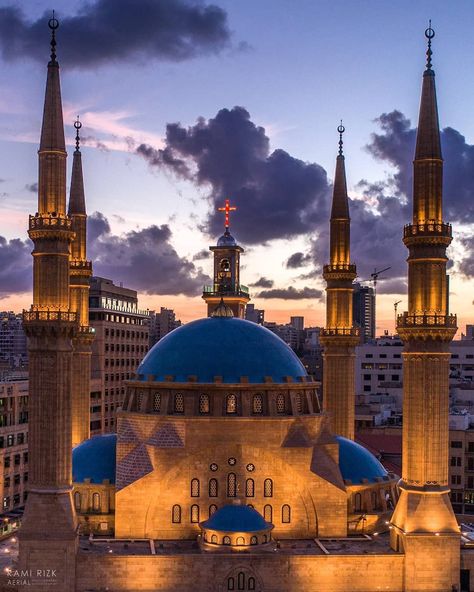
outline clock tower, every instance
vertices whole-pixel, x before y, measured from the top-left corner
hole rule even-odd
[[[230,200],[226,199],[224,207],[218,210],[225,213],[225,233],[217,240],[217,245],[209,247],[214,254],[213,285],[204,287],[203,296],[208,308],[207,315],[211,315],[221,300],[231,309],[235,317],[244,318],[246,305],[250,299],[248,288],[240,283],[240,254],[244,252],[243,248],[238,245],[229,230],[230,222],[230,212],[236,210],[235,206],[230,206]]]

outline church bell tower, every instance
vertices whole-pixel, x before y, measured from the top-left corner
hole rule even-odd
[[[217,240],[217,245],[208,247],[214,254],[213,286],[204,286],[203,297],[207,304],[207,316],[210,316],[222,300],[231,310],[236,318],[244,318],[246,305],[250,299],[248,288],[240,283],[240,254],[244,252],[243,248],[238,245],[229,230],[230,224],[230,212],[235,211],[236,207],[230,205],[230,200],[226,199],[224,207],[218,209],[225,213],[225,233]]]

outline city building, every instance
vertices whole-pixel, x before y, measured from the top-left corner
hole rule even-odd
[[[137,292],[131,289],[115,285],[112,280],[93,276],[90,281],[89,308],[89,322],[94,331],[95,338],[92,344],[91,377],[90,393],[92,398],[90,402],[93,412],[91,416],[91,434],[101,434],[115,431],[115,413],[123,404],[125,393],[125,382],[130,379],[149,349],[149,310],[139,310]]]
[[[374,289],[368,286],[364,286],[356,281],[353,285],[353,314],[354,324],[361,329],[361,340],[364,342],[376,337],[376,303]]]
[[[414,168],[413,223],[404,227],[404,241],[409,249],[409,310],[398,318],[398,331],[404,343],[403,426],[402,479],[387,471],[370,450],[353,440],[354,402],[354,348],[359,333],[352,320],[352,283],[356,269],[349,261],[349,220],[342,145],[337,161],[331,221],[330,262],[324,269],[328,295],[328,317],[320,340],[325,349],[324,402],[327,413],[321,410],[317,387],[293,351],[270,330],[241,318],[245,297],[235,293],[238,265],[221,265],[224,252],[216,256],[223,272],[206,301],[211,315],[178,328],[154,346],[127,382],[122,410],[117,413],[117,434],[102,434],[86,440],[72,450],[72,394],[74,340],[81,326],[77,311],[71,311],[68,250],[74,237],[71,217],[65,213],[65,150],[55,33],[59,22],[51,18],[52,39],[39,158],[38,212],[29,219],[30,236],[35,243],[33,306],[23,317],[29,340],[30,374],[30,439],[29,492],[20,534],[19,557],[14,571],[24,575],[31,592],[53,588],[37,577],[48,567],[60,592],[153,590],[214,592],[224,590],[297,592],[305,589],[338,592],[442,592],[459,590],[461,566],[465,580],[474,570],[474,555],[467,545],[461,552],[461,533],[450,503],[448,478],[449,452],[448,408],[449,344],[456,331],[456,317],[449,314],[445,250],[451,239],[451,227],[442,221],[441,157],[435,89],[430,46],[434,32],[428,27],[428,62],[424,73]],[[117,346],[128,328],[135,331],[146,324],[131,322],[131,305],[125,294],[90,311],[103,316],[102,342]],[[220,245],[230,258],[238,252],[225,224],[228,245]],[[0,575],[7,588],[8,570]]]
[[[175,311],[161,306],[159,314],[154,311],[149,311],[149,347],[151,347],[164,336],[181,325],[181,321],[176,319]]]
[[[245,311],[245,319],[249,321],[254,322],[263,326],[265,322],[265,311],[262,309],[256,309],[254,303],[247,303]]]
[[[27,369],[28,363],[27,338],[23,329],[22,315],[8,311],[0,312],[0,369],[8,371],[15,369]]]

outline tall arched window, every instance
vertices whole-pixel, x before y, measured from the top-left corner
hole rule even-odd
[[[179,505],[174,505],[172,508],[172,523],[177,524],[181,523],[181,506]]]
[[[261,394],[257,394],[253,396],[253,413],[256,414],[262,414],[263,412],[263,397]]]
[[[178,393],[174,395],[174,412],[177,413],[184,413],[184,397],[182,393]]]
[[[209,517],[211,517],[217,510],[217,506],[215,504],[211,504],[209,507]]]
[[[211,543],[216,544],[217,544],[217,534],[216,536],[215,534],[211,536]]]
[[[285,398],[284,394],[281,393],[277,395],[276,402],[276,409],[278,414],[285,414]]]
[[[234,394],[228,394],[226,398],[226,413],[229,414],[235,414],[237,411],[237,402],[236,395]]]
[[[235,497],[236,495],[236,477],[235,473],[229,473],[227,477],[227,496],[230,497]]]
[[[356,493],[354,496],[354,511],[362,511],[362,500],[361,495],[360,493]]]
[[[95,511],[99,511],[100,509],[100,494],[98,493],[93,493],[92,500],[92,504],[94,512]]]
[[[199,506],[196,504],[195,504],[191,506],[191,523],[199,523]]]
[[[227,583],[227,590],[232,591],[236,590],[235,589],[235,582],[233,577],[229,577]]]
[[[273,481],[270,479],[265,479],[264,484],[264,497],[273,497]]]
[[[291,521],[291,510],[290,505],[286,504],[282,506],[282,514],[281,519],[282,523],[290,523]]]
[[[303,412],[303,399],[301,393],[297,393],[295,397],[295,400],[296,410],[298,414],[302,414]]]
[[[74,504],[76,511],[80,511],[81,509],[81,493],[78,491],[77,490],[74,494]]]
[[[231,544],[231,540],[229,536],[224,536],[223,539],[223,544],[225,545],[229,545]]]
[[[248,582],[248,590],[250,591],[254,591],[255,589],[255,580],[253,577],[249,577]]]
[[[191,497],[199,497],[200,495],[200,484],[199,479],[195,478],[194,477],[191,481]]]
[[[159,393],[154,393],[153,398],[153,411],[157,413],[159,413],[161,410],[161,394]]]
[[[209,497],[218,497],[218,483],[217,479],[213,478],[209,480]]]
[[[199,400],[199,413],[202,414],[207,414],[210,412],[210,408],[209,397],[207,394],[201,394]]]
[[[255,493],[255,487],[254,480],[250,478],[246,480],[246,497],[254,497]]]
[[[245,542],[244,537],[239,536],[238,538],[237,536],[236,544],[239,545],[245,545]]]
[[[252,545],[256,545],[257,543],[257,537],[255,536],[251,536],[250,540],[250,544]]]
[[[272,506],[270,505],[265,505],[264,508],[264,518],[266,521],[271,523],[273,518],[272,513]]]

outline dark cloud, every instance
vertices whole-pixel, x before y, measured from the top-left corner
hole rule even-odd
[[[322,299],[323,291],[309,287],[305,287],[301,289],[297,289],[290,285],[288,288],[265,290],[256,295],[257,298],[268,299],[300,300],[301,299]]]
[[[37,182],[33,182],[33,183],[25,185],[25,189],[33,193],[37,193],[38,189],[38,184]]]
[[[301,252],[295,252],[287,259],[286,263],[286,267],[292,269],[296,269],[304,266],[309,264],[312,260],[311,254],[305,254]]]
[[[150,59],[181,61],[202,55],[217,53],[231,43],[226,11],[215,5],[193,0],[98,0],[94,2],[82,3],[76,14],[68,15],[58,12],[60,27],[57,34],[59,60],[71,66],[93,67],[113,61],[128,60],[143,62]],[[0,8],[0,48],[5,59],[30,57],[45,62],[48,36],[47,22],[51,15],[49,11],[37,20],[30,23],[18,7],[11,5]]]
[[[274,281],[266,278],[264,277],[260,277],[257,281],[249,285],[252,287],[268,288],[272,288],[274,284]]]
[[[8,240],[0,235],[0,299],[15,294],[30,291],[32,287],[32,256],[31,258],[32,243],[28,240],[14,239]]]
[[[220,110],[214,118],[209,119],[199,118],[196,125],[186,128],[178,123],[168,124],[164,148],[159,150],[143,144],[137,148],[137,153],[144,157],[152,167],[164,168],[172,171],[179,177],[193,181],[196,185],[209,188],[208,198],[211,206],[205,229],[212,235],[217,235],[222,229],[222,214],[216,210],[229,195],[239,210],[231,220],[232,230],[241,242],[249,244],[261,244],[274,238],[289,238],[313,232],[321,220],[326,220],[328,213],[327,199],[329,187],[326,172],[320,165],[304,162],[279,149],[270,152],[269,139],[264,129],[252,122],[246,109],[242,107]]]
[[[208,249],[202,249],[202,250],[198,252],[193,255],[192,260],[195,261],[206,259],[208,259],[211,253]]]
[[[112,235],[108,221],[99,211],[88,218],[89,237],[90,241],[89,256],[93,261],[94,273],[120,281],[129,287],[150,294],[176,295],[183,294],[190,296],[198,295],[209,278],[190,261],[179,256],[170,242],[172,234],[167,223],[160,226],[153,225],[139,230],[131,230],[122,235]]]
[[[379,279],[377,283],[377,294],[388,294],[403,295],[407,293],[408,285],[406,279],[398,278],[386,278],[382,276]]]

